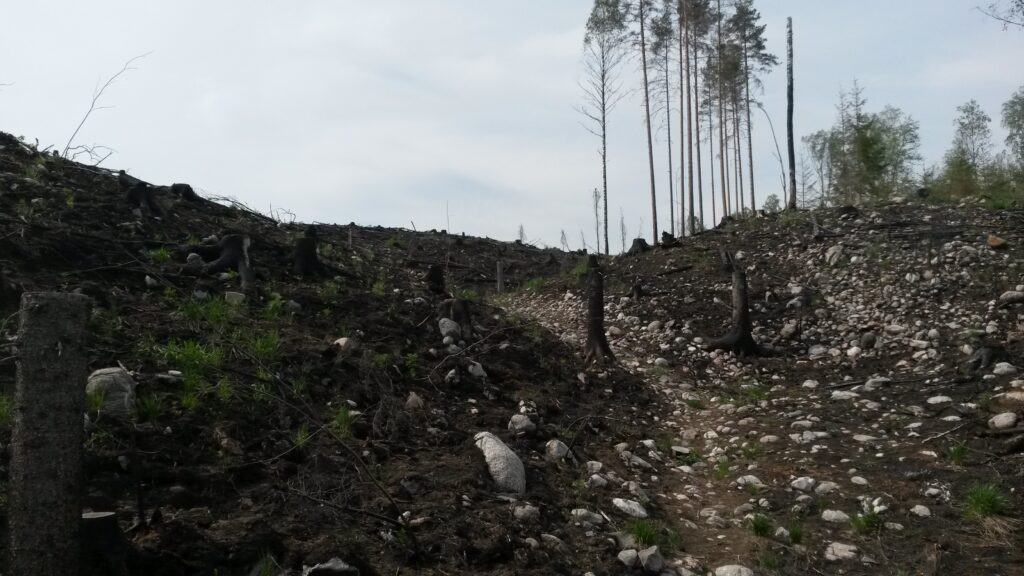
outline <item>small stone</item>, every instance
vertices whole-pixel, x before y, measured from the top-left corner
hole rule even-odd
[[[644,507],[638,502],[631,500],[619,498],[614,498],[612,501],[613,505],[620,511],[629,516],[639,518],[647,518],[648,514]]]
[[[597,513],[581,508],[577,509],[574,509],[570,512],[574,519],[581,523],[585,524],[600,525],[604,523],[605,521],[604,517]]]
[[[438,325],[442,338],[449,336],[456,338],[461,337],[461,326],[456,322],[448,318],[442,318],[438,320]]]
[[[801,477],[796,479],[791,482],[791,487],[802,492],[807,492],[814,488],[817,482],[812,478],[808,477]]]
[[[545,447],[545,458],[551,461],[558,461],[563,459],[570,451],[568,446],[564,443],[557,439],[553,439],[548,441]]]
[[[998,375],[1012,375],[1017,373],[1017,369],[1014,365],[1007,362],[1001,362],[996,364],[993,370],[993,374]]]
[[[834,510],[825,510],[821,516],[821,520],[832,523],[845,523],[849,522],[849,517],[845,512]]]
[[[525,492],[526,480],[524,466],[516,453],[497,437],[489,432],[480,432],[474,436],[476,446],[483,452],[490,474],[499,488],[503,490],[521,494]]]
[[[244,293],[229,291],[224,293],[224,299],[228,304],[236,306],[241,305],[245,300],[246,296]]]
[[[864,478],[860,476],[854,476],[850,478],[851,483],[861,486],[865,486],[870,483]]]
[[[596,474],[600,472],[603,468],[603,464],[598,461],[587,461],[585,464],[587,471],[591,474]]]
[[[640,562],[644,569],[650,572],[659,572],[664,566],[664,560],[659,551],[658,546],[652,546],[638,552]]]
[[[943,395],[939,395],[928,398],[926,402],[930,405],[935,405],[948,404],[954,401],[950,397]]]
[[[623,563],[626,567],[631,568],[635,567],[639,562],[639,555],[637,551],[633,549],[627,549],[619,552],[618,557],[619,561]]]
[[[738,565],[727,565],[719,567],[714,570],[714,576],[755,576],[755,573],[751,569]]]
[[[540,510],[535,506],[529,504],[525,504],[520,506],[516,506],[513,510],[513,514],[516,520],[526,523],[531,523],[540,519]]]
[[[341,337],[334,341],[334,345],[339,347],[342,353],[349,353],[354,351],[358,349],[358,342],[356,339],[348,337]]]
[[[996,250],[1002,250],[1007,248],[1008,244],[1006,240],[994,234],[990,233],[987,237],[986,243],[991,249]]]
[[[988,420],[988,425],[989,427],[996,430],[1000,430],[1014,428],[1018,421],[1018,417],[1016,413],[1010,412],[1006,412],[997,415]]]
[[[359,569],[348,564],[339,558],[335,557],[326,562],[317,564],[311,567],[303,567],[302,576],[356,576],[360,573]]]
[[[765,487],[762,481],[757,477],[753,475],[746,475],[737,479],[737,485],[740,487],[751,486],[757,488],[761,488]]]
[[[665,367],[669,366],[669,362],[666,358],[658,357],[654,362],[655,366],[661,367]]]
[[[99,413],[117,418],[124,418],[132,416],[135,412],[135,382],[127,371],[119,367],[112,367],[94,371],[88,378],[86,388],[86,394],[100,400]]]
[[[859,394],[851,391],[837,390],[832,393],[831,399],[836,400],[851,400],[859,397]]]
[[[487,378],[487,374],[483,367],[480,363],[476,362],[471,362],[468,367],[468,372],[473,376],[477,378],[483,379]]]
[[[833,542],[828,545],[825,555],[827,561],[832,561],[849,560],[857,558],[859,550],[856,546],[837,542]]]
[[[518,435],[526,435],[531,434],[536,431],[536,426],[532,420],[526,414],[516,414],[511,417],[507,427],[511,431]]]
[[[921,505],[916,505],[910,509],[910,513],[920,517],[930,517],[931,513],[929,509],[925,506]]]
[[[411,391],[408,396],[405,405],[405,409],[408,411],[415,411],[424,409],[425,404],[424,400],[417,394],[413,391]]]

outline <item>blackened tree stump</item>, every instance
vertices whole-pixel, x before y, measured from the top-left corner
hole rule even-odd
[[[614,363],[615,359],[608,342],[604,327],[604,318],[603,275],[595,255],[589,255],[588,262],[587,313],[586,317],[587,327],[587,339],[584,351],[584,365],[594,364],[600,366],[610,363]]]
[[[750,317],[746,274],[739,266],[734,266],[732,272],[732,329],[729,334],[719,339],[711,341],[708,346],[708,350],[728,350],[741,357],[758,355],[760,350],[752,336],[752,323]]]

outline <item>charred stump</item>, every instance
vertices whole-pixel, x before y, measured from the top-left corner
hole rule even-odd
[[[732,272],[732,331],[724,337],[710,342],[707,350],[728,350],[741,357],[758,355],[760,351],[752,336],[752,323],[750,317],[746,274],[740,267],[733,267]]]
[[[644,238],[635,238],[633,241],[631,246],[627,252],[628,255],[633,255],[649,251],[651,248]]]
[[[181,183],[175,183],[170,186],[170,192],[175,195],[188,202],[199,202],[201,199],[189,184]]]
[[[142,213],[148,212],[153,216],[158,218],[163,217],[164,211],[155,198],[155,188],[148,183],[137,178],[127,175],[123,169],[118,174],[118,184],[122,191],[126,191],[125,200],[133,209],[137,209]]]
[[[223,237],[217,245],[219,252],[219,258],[205,265],[204,272],[214,274],[233,269],[237,271],[241,280],[242,289],[247,290],[254,286],[254,275],[251,268],[248,250],[251,242],[250,237],[239,234],[230,234]]]
[[[17,380],[14,397],[8,492],[8,526],[9,574],[51,576],[79,573],[80,554],[79,527],[81,516],[83,423],[87,358],[85,342],[92,300],[82,294],[26,293],[22,296],[18,337]]]
[[[81,531],[83,542],[85,562],[85,567],[97,572],[101,570],[115,576],[128,576],[129,573],[126,566],[126,558],[130,547],[122,532],[118,523],[116,514],[112,512],[87,512],[81,514]]]
[[[679,240],[667,231],[663,231],[661,237],[661,246],[664,248],[670,248],[679,246],[680,244]]]
[[[318,276],[322,276],[327,275],[327,269],[319,259],[317,250],[318,242],[318,237],[316,228],[312,225],[307,227],[303,237],[299,238],[296,242],[292,257],[295,274],[301,277]]]
[[[443,301],[438,304],[436,310],[438,318],[447,318],[459,324],[462,336],[467,338],[472,336],[473,332],[473,328],[471,312],[469,302],[460,299],[450,298]]]
[[[589,255],[588,259],[587,316],[587,339],[584,352],[584,361],[586,365],[594,364],[601,366],[616,361],[610,348],[604,328],[604,294],[603,275],[595,255]]]
[[[447,294],[446,290],[444,269],[440,266],[432,263],[428,268],[424,278],[428,291],[434,294],[441,295]]]

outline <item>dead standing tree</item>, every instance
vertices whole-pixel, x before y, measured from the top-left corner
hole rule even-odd
[[[585,365],[595,364],[601,366],[615,361],[614,355],[611,350],[607,339],[604,327],[604,293],[603,276],[596,255],[588,255],[587,322],[587,340],[585,348]]]
[[[8,544],[10,556],[8,573],[53,576],[78,573],[80,559],[79,526],[81,519],[82,457],[83,433],[82,416],[85,411],[85,387],[87,360],[84,344],[92,300],[82,294],[27,293],[22,296],[18,339],[17,380],[14,401],[9,482]]]
[[[747,281],[746,274],[742,267],[736,264],[731,254],[723,251],[723,265],[732,277],[732,329],[728,335],[708,343],[708,350],[728,350],[741,357],[759,355],[760,350],[752,335],[752,323],[750,318]]]

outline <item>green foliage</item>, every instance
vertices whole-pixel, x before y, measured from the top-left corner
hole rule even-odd
[[[791,518],[786,526],[787,531],[789,532],[790,540],[793,544],[800,544],[803,539],[803,524],[798,518]]]
[[[699,452],[695,449],[691,449],[689,452],[684,454],[678,454],[676,457],[676,462],[680,465],[684,465],[691,466],[695,464],[700,461],[701,457]]]
[[[403,358],[403,364],[406,375],[411,378],[416,378],[421,369],[420,360],[419,356],[413,352],[411,353],[407,353]]]
[[[768,537],[772,536],[774,528],[774,521],[769,516],[759,513],[752,516],[749,521],[749,525],[752,532],[755,536],[762,537]]]
[[[970,488],[965,496],[964,507],[966,517],[985,518],[1003,513],[1007,507],[1007,499],[1000,488],[993,484],[976,484]]]
[[[136,403],[136,414],[140,421],[147,422],[151,422],[160,416],[163,410],[163,405],[161,397],[153,393],[138,396]]]
[[[757,554],[756,562],[759,567],[769,571],[776,571],[781,567],[781,562],[777,554],[771,550],[762,550]]]
[[[165,362],[172,367],[177,369],[186,374],[192,373],[201,374],[218,367],[223,359],[223,351],[215,345],[206,345],[191,339],[183,341],[173,338],[166,346],[158,347],[159,352]]]
[[[782,211],[782,206],[781,202],[779,198],[776,194],[770,194],[765,200],[762,206],[763,210],[769,213],[778,213]]]
[[[570,274],[576,281],[581,280],[587,277],[588,271],[588,260],[585,258],[581,258],[570,272]]]
[[[99,412],[103,405],[105,397],[105,391],[101,390],[96,390],[86,394],[86,408],[88,412]]]
[[[377,278],[371,286],[371,294],[376,297],[380,298],[386,296],[386,290],[385,283],[383,278]]]
[[[742,446],[740,450],[744,457],[749,460],[753,460],[761,456],[764,450],[763,445],[758,442],[750,442]]]
[[[385,242],[386,245],[393,248],[400,249],[404,250],[406,247],[405,243],[400,240],[399,238],[395,237],[389,237]]]
[[[726,478],[730,475],[730,468],[728,462],[719,462],[714,469],[714,475],[716,479],[722,480]]]
[[[646,519],[636,519],[629,522],[625,527],[624,532],[633,538],[638,547],[644,548],[657,545],[664,554],[671,554],[679,547],[680,541],[678,533],[657,521]]]
[[[336,433],[342,438],[348,438],[352,436],[353,426],[358,421],[360,414],[352,410],[346,402],[340,401],[338,406],[334,413],[331,424]]]
[[[231,400],[234,395],[234,384],[230,378],[226,377],[222,377],[218,381],[213,391],[215,396],[220,403],[225,403]]]
[[[767,395],[762,387],[755,385],[747,385],[740,388],[740,395],[747,403],[754,404],[766,399]]]
[[[147,250],[147,257],[149,261],[155,264],[161,264],[171,261],[171,251],[166,247],[160,247],[158,248]]]
[[[954,443],[947,449],[946,454],[950,462],[957,466],[962,466],[966,459],[968,452],[966,441],[958,441]]]
[[[217,331],[223,328],[235,314],[234,308],[222,299],[216,298],[199,299],[191,298],[181,303],[175,312],[191,325],[197,328],[201,325]]]
[[[699,398],[689,398],[685,400],[687,406],[696,410],[705,410],[705,404],[703,400]]]
[[[851,527],[855,533],[865,535],[877,533],[881,529],[882,521],[880,517],[873,512],[868,513],[859,513],[850,518]]]
[[[209,391],[209,386],[204,378],[199,374],[192,372],[188,372],[184,374],[182,388],[179,395],[179,402],[183,408],[190,411],[195,409],[200,406],[204,397]]]
[[[66,187],[63,189],[64,193],[64,198],[65,204],[69,209],[73,209],[75,205],[75,196],[73,191],[69,188]]]
[[[294,446],[299,449],[304,448],[311,438],[311,434],[307,424],[303,422],[294,434],[293,442]]]
[[[524,289],[531,290],[538,290],[546,283],[547,279],[540,277],[532,278],[526,281],[522,285]]]
[[[266,366],[275,364],[279,361],[281,352],[281,343],[279,334],[276,331],[270,332],[251,334],[243,340],[243,347],[248,355],[256,362]]]
[[[336,299],[340,292],[340,287],[335,281],[327,281],[320,288],[320,293],[321,297],[327,300],[332,300]]]

